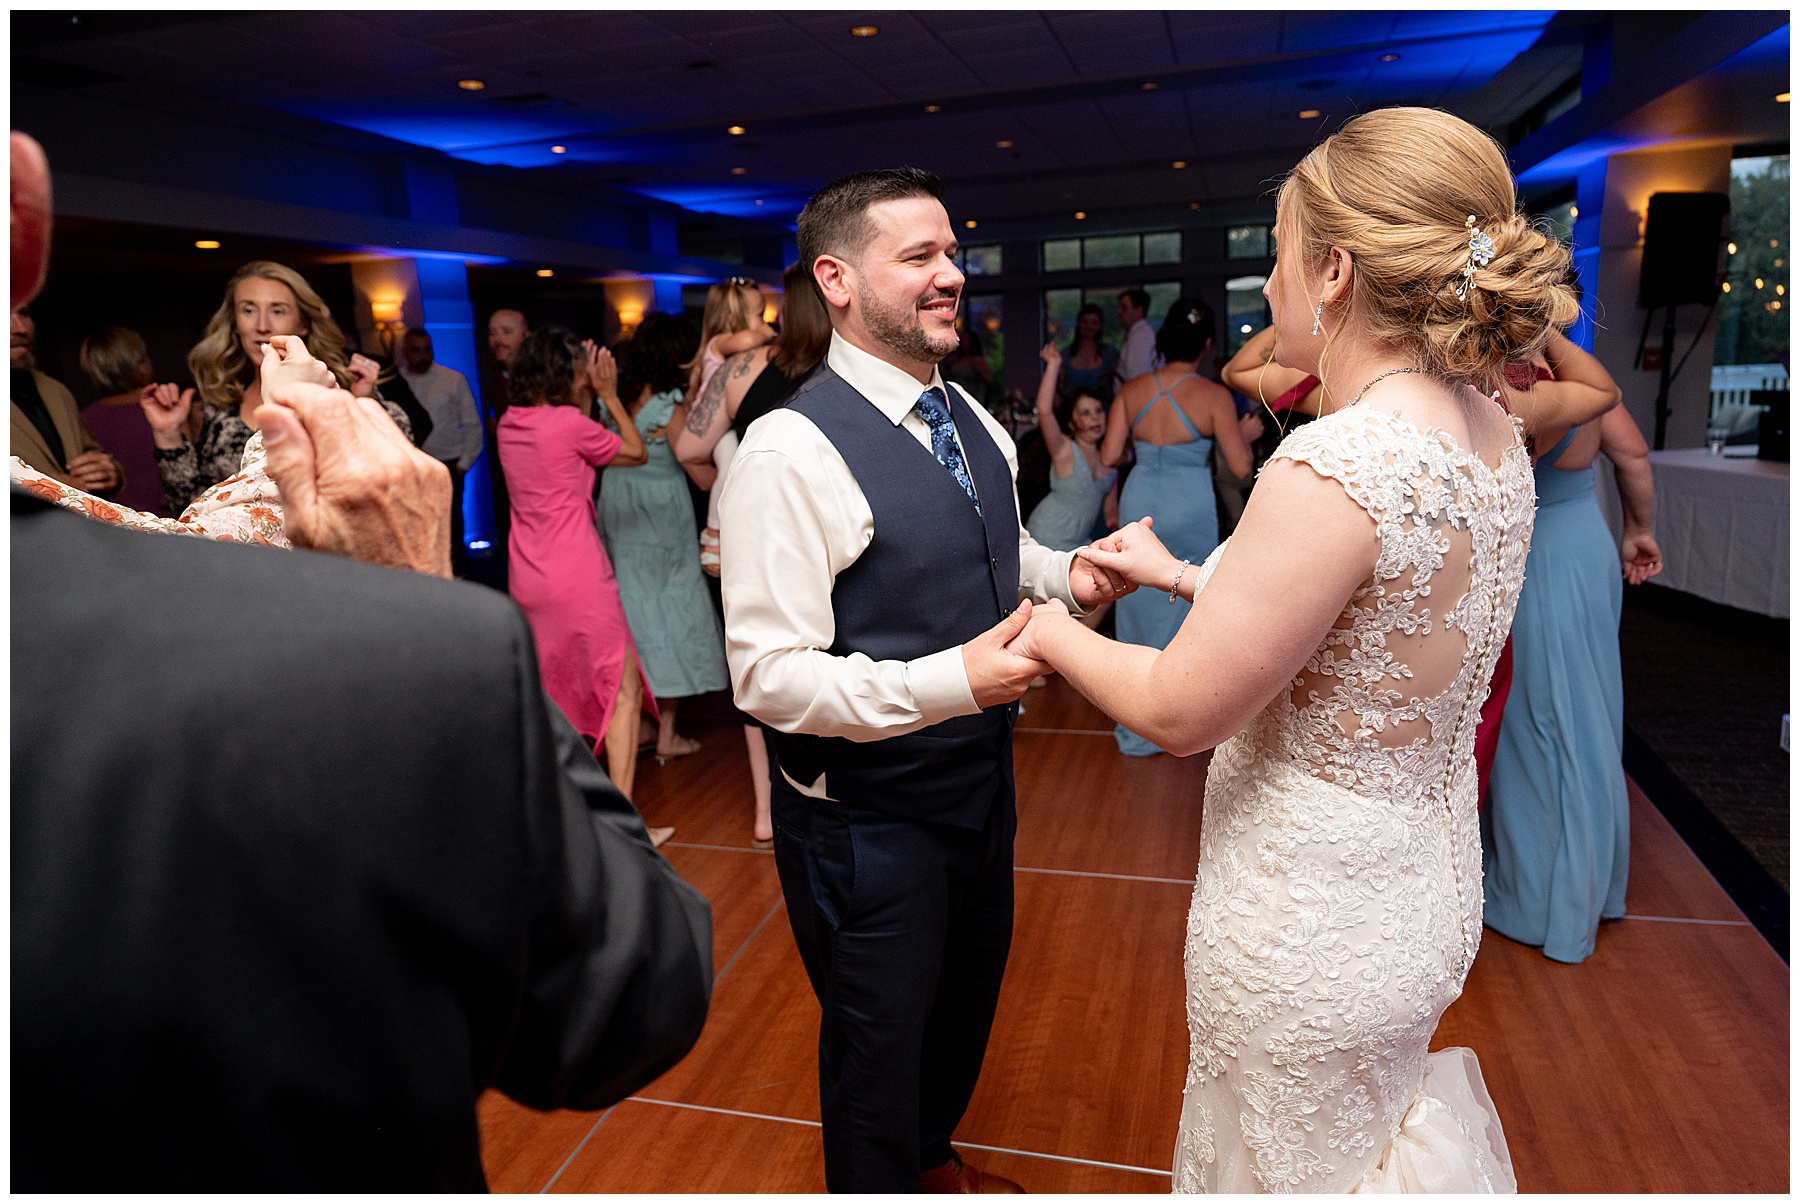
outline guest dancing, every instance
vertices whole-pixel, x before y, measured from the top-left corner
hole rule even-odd
[[[619,396],[626,400],[647,454],[646,463],[633,467],[616,464],[602,477],[598,527],[614,570],[633,642],[661,714],[655,750],[659,762],[696,753],[702,746],[676,732],[679,700],[728,687],[721,620],[709,597],[694,538],[694,511],[685,474],[670,450],[669,433],[685,424],[683,361],[690,357],[694,343],[693,326],[678,316],[655,313],[646,316],[633,338],[621,344],[618,357]]]
[[[832,329],[812,276],[798,261],[785,271],[779,333],[775,340],[736,355],[712,375],[702,396],[688,411],[685,424],[677,427],[669,444],[683,464],[696,467],[712,465],[714,448],[728,435],[741,440],[756,419],[785,403],[825,359]],[[770,815],[770,766],[762,727],[740,711],[751,769],[755,804],[751,847],[763,852],[773,848],[773,830]],[[716,480],[711,494],[718,499],[725,481]]]
[[[1212,480],[1211,458],[1215,442],[1232,473],[1247,477],[1253,464],[1248,440],[1262,430],[1253,415],[1240,418],[1229,390],[1199,375],[1195,367],[1210,352],[1215,328],[1213,312],[1204,302],[1182,297],[1173,303],[1155,340],[1164,365],[1126,383],[1114,399],[1100,455],[1103,464],[1114,468],[1124,461],[1127,438],[1133,443],[1137,460],[1121,492],[1118,511],[1127,519],[1153,517],[1158,536],[1180,557],[1198,564],[1218,543],[1218,519]],[[1190,607],[1142,590],[1120,601],[1114,616],[1119,641],[1162,649],[1181,627]],[[1119,749],[1129,756],[1152,756],[1164,750],[1121,724],[1114,731]]]
[[[1096,522],[1104,518],[1107,532],[1118,526],[1119,500],[1116,485],[1117,471],[1102,464],[1100,446],[1108,425],[1104,402],[1089,390],[1061,391],[1058,387],[1063,360],[1054,343],[1047,343],[1039,355],[1045,366],[1036,399],[1039,429],[1052,461],[1049,493],[1031,512],[1024,525],[1036,541],[1057,551],[1073,551],[1094,536]]]
[[[1063,356],[1059,391],[1072,396],[1085,393],[1109,403],[1116,389],[1115,375],[1119,359],[1119,349],[1103,341],[1104,313],[1098,304],[1089,303],[1081,306],[1067,351]]]
[[[1622,686],[1618,636],[1623,578],[1636,585],[1661,571],[1661,555],[1650,530],[1654,490],[1645,441],[1628,412],[1616,404],[1598,420],[1571,429],[1539,456],[1536,467],[1537,518],[1513,631],[1513,678],[1498,734],[1487,804],[1482,813],[1485,921],[1496,932],[1541,949],[1552,960],[1575,963],[1593,954],[1599,922],[1624,916],[1629,857],[1629,810],[1622,762]],[[1584,388],[1616,402],[1620,391],[1599,362],[1558,333],[1545,349],[1552,377],[1508,398],[1515,411],[1529,412],[1538,396]],[[1616,549],[1595,495],[1594,461],[1600,453],[1612,460],[1624,520],[1623,541]]]
[[[152,432],[140,405],[145,391],[154,385],[154,371],[144,339],[138,332],[119,326],[108,326],[83,340],[78,354],[81,367],[100,396],[82,411],[82,420],[99,444],[119,462],[125,473],[125,484],[110,499],[123,507],[170,518],[157,465]]]
[[[322,299],[296,270],[273,261],[254,261],[241,267],[226,285],[223,300],[187,360],[205,411],[191,411],[192,394],[184,390],[171,401],[161,394],[143,401],[143,411],[152,430],[167,508],[177,514],[208,488],[239,471],[246,443],[260,425],[256,413],[262,401],[256,370],[262,359],[262,349],[273,335],[301,335],[312,357],[326,364],[339,384],[359,396],[376,397],[377,364],[361,355],[345,358],[343,336]],[[411,425],[401,407],[385,400],[382,404],[401,431],[411,439]]]
[[[512,511],[509,550],[509,592],[531,621],[545,689],[598,754],[603,748],[609,777],[629,799],[634,784],[639,710],[645,698],[641,672],[613,571],[595,526],[595,472],[604,465],[635,466],[647,462],[647,450],[630,415],[617,397],[617,367],[607,350],[579,342],[563,327],[547,326],[528,335],[510,362],[509,404],[498,425],[498,449],[507,474]],[[585,416],[596,395],[614,418],[619,434]],[[651,829],[660,844],[673,830]]]
[[[775,337],[775,332],[763,319],[766,300],[754,281],[739,276],[709,288],[702,320],[700,351],[686,367],[689,372],[687,397],[691,405],[698,405],[725,360],[768,343]],[[736,435],[728,435],[714,442],[710,465],[697,466],[684,462],[689,477],[710,494],[707,520],[700,539],[702,568],[709,574],[718,575],[718,478],[730,462],[738,443]]]
[[[1516,1191],[1504,1136],[1471,1050],[1428,1051],[1441,1013],[1460,993],[1481,936],[1482,894],[1473,739],[1477,715],[1520,593],[1533,520],[1533,478],[1521,427],[1486,395],[1505,363],[1526,361],[1577,314],[1565,248],[1521,216],[1503,149],[1479,129],[1438,110],[1392,107],[1353,118],[1296,166],[1277,195],[1278,260],[1265,290],[1275,315],[1278,362],[1317,376],[1342,407],[1289,436],[1263,472],[1235,535],[1197,567],[1161,546],[1150,526],[1133,522],[1081,555],[1138,583],[1196,603],[1166,651],[1110,643],[1046,603],[1011,647],[1047,661],[1089,699],[1157,744],[1185,755],[1214,747],[1185,952],[1192,1050],[1172,1171],[1175,1191]]]

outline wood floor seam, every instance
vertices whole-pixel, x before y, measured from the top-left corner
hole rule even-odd
[[[579,1155],[593,1135],[611,1114],[616,1106],[616,1104],[605,1109],[576,1146],[540,1190],[537,1194],[547,1194],[553,1186]]]
[[[1741,927],[1755,927],[1749,921],[1737,920],[1726,920],[1627,914],[1622,919],[1643,921]]]
[[[718,983],[737,961],[755,938],[782,907],[785,901],[779,898],[757,925],[714,977],[713,985],[716,992]]]
[[[1015,873],[1030,873],[1158,883],[1192,886],[1196,885],[1196,880],[1188,879],[1134,875],[1095,871],[1068,870],[1039,867],[1014,866]]]

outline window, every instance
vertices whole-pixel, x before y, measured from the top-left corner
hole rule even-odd
[[[1054,271],[1075,270],[1081,267],[1081,239],[1068,239],[1047,241],[1043,243],[1043,270],[1047,272]]]
[[[960,247],[957,258],[958,266],[967,276],[996,276],[1002,274],[1002,248],[998,245],[980,245]]]
[[[1719,365],[1758,365],[1780,370],[1787,357],[1790,309],[1789,155],[1734,158],[1730,169],[1731,234],[1726,257],[1727,274],[1718,308],[1714,364]]]
[[[1266,302],[1261,292],[1267,278],[1259,274],[1228,279],[1226,283],[1225,347],[1228,355],[1234,355],[1256,333],[1268,325],[1269,317]]]
[[[1076,239],[1047,240],[1041,245],[1044,272],[1179,263],[1181,258],[1181,235],[1177,230],[1145,234],[1101,235]]]
[[[1179,263],[1181,259],[1181,236],[1179,232],[1172,231],[1144,235],[1142,242],[1143,252],[1141,261],[1145,264],[1170,264]]]
[[[1002,401],[1004,374],[1004,338],[1001,294],[975,294],[967,296],[964,325],[973,346],[984,357],[989,369],[989,382],[980,389],[970,388],[977,398],[992,411]]]
[[[1226,230],[1226,258],[1231,259],[1251,259],[1268,258],[1272,253],[1271,229],[1267,224],[1231,227]]]
[[[1084,289],[1072,288],[1046,290],[1043,295],[1044,339],[1065,348],[1072,340],[1080,309],[1086,303],[1100,306],[1104,322],[1101,340],[1117,348],[1123,344],[1124,332],[1118,327],[1116,309],[1118,296],[1132,285]],[[1171,304],[1182,295],[1182,287],[1180,281],[1162,281],[1142,285],[1150,297],[1148,320],[1154,329],[1159,329]]]

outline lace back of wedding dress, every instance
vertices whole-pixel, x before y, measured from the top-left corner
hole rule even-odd
[[[1177,1191],[1513,1190],[1511,1165],[1472,1052],[1427,1050],[1439,1017],[1460,992],[1480,935],[1481,891],[1473,745],[1476,722],[1522,583],[1534,506],[1531,466],[1518,435],[1492,467],[1438,431],[1426,431],[1394,415],[1357,407],[1301,427],[1276,452],[1340,484],[1377,524],[1377,566],[1294,680],[1247,728],[1216,749],[1208,780],[1198,882],[1188,924],[1190,1067],[1173,1176]]]

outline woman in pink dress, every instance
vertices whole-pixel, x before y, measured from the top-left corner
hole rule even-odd
[[[509,407],[498,423],[498,446],[511,497],[509,592],[531,621],[544,687],[582,734],[604,753],[610,777],[629,798],[635,777],[638,713],[646,695],[615,578],[595,525],[596,469],[611,463],[624,467],[645,464],[648,453],[629,412],[617,397],[617,368],[610,353],[556,325],[532,333],[515,354],[509,377]],[[606,404],[623,436],[586,417],[596,395]]]

